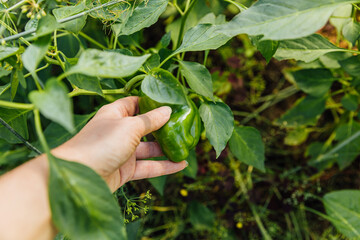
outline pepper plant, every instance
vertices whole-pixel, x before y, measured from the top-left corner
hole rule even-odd
[[[100,105],[130,95],[145,96],[164,105],[188,105],[187,99],[194,101],[199,112],[206,137],[219,156],[229,142],[229,150],[237,160],[254,167],[261,172],[265,172],[265,151],[260,132],[254,128],[235,123],[231,108],[214,94],[212,76],[206,66],[209,52],[217,49],[239,34],[246,34],[268,62],[274,57],[279,60],[292,59],[303,62],[298,69],[286,72],[288,79],[306,94],[298,100],[292,108],[273,123],[289,130],[295,145],[305,141],[308,135],[315,130],[321,115],[329,109],[336,124],[324,143],[316,142],[310,145],[307,154],[311,159],[308,163],[321,171],[336,162],[343,170],[360,154],[360,125],[358,121],[359,79],[360,62],[357,49],[360,27],[357,18],[359,0],[260,0],[248,8],[238,1],[202,0],[133,0],[90,0],[68,1],[42,0],[3,1],[0,5],[0,62],[1,85],[0,90],[0,136],[4,150],[13,149],[10,154],[3,154],[1,164],[14,167],[23,160],[43,153],[47,154],[50,165],[49,195],[53,221],[57,228],[71,239],[126,239],[126,233],[120,210],[103,180],[92,170],[80,164],[59,159],[51,155],[50,150],[67,140],[83,127]],[[349,237],[358,237],[360,233],[359,209],[360,195],[358,190],[331,192],[319,200],[324,202],[327,215],[317,212],[331,221],[341,233]],[[347,49],[336,46],[325,37],[317,33],[330,19],[335,23],[340,40],[343,36],[349,43]],[[156,40],[158,33],[151,33],[151,26],[164,19],[166,24],[163,36],[150,44],[142,42],[142,34],[153,34]],[[255,211],[252,207],[258,226],[264,239],[272,239]],[[92,113],[83,114],[82,104],[92,104]],[[223,12],[230,7],[234,13],[228,22]],[[187,58],[190,52],[197,55],[196,61]],[[335,91],[330,90],[335,82],[341,86]],[[337,96],[342,96],[340,102],[335,101]]]

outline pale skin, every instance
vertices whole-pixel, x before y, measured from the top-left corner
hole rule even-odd
[[[163,155],[159,146],[156,142],[140,142],[142,137],[158,129],[168,121],[171,113],[171,107],[162,107],[141,115],[134,116],[138,111],[138,97],[127,97],[102,107],[89,123],[74,137],[62,145],[52,150],[52,154],[59,158],[84,164],[96,171],[107,183],[110,189],[114,191],[124,184],[129,181],[148,178],[175,173],[184,169],[187,165],[186,161],[179,162],[142,160]],[[34,239],[39,240],[53,239],[57,232],[51,220],[51,214],[49,205],[47,184],[48,180],[48,162],[44,154],[16,168],[0,177],[0,240],[30,240]]]

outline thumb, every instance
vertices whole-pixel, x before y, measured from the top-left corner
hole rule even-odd
[[[163,126],[170,118],[170,117],[172,110],[171,108],[167,106],[163,106],[163,107],[158,108],[148,112],[144,114],[133,117],[133,119],[139,134],[142,136],[144,136],[152,132],[157,130]]]

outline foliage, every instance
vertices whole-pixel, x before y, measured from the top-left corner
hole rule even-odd
[[[58,146],[76,134],[102,105],[122,97],[144,93],[157,102],[172,104],[186,104],[185,94],[194,99],[199,109],[203,127],[202,140],[197,148],[189,157],[190,166],[180,175],[148,180],[164,198],[151,197],[156,204],[176,204],[176,208],[153,205],[147,215],[132,212],[141,208],[135,201],[144,203],[144,199],[133,201],[123,191],[116,196],[127,199],[123,210],[135,220],[139,215],[143,218],[127,225],[128,239],[136,238],[140,228],[142,235],[167,239],[238,239],[272,239],[281,236],[287,239],[325,239],[340,233],[349,238],[360,238],[358,190],[333,191],[326,183],[316,188],[327,175],[344,174],[360,155],[359,75],[360,63],[358,47],[360,32],[358,0],[277,0],[242,1],[198,0],[101,1],[9,0],[0,2],[0,33],[2,41],[0,48],[0,139],[0,173],[5,172],[36,155],[40,150],[48,154],[50,169],[49,191],[54,223],[61,232],[71,239],[126,239],[124,220],[119,208],[102,179],[88,167],[55,158],[48,149]],[[273,220],[277,212],[269,207],[273,201],[280,201],[285,221]],[[317,224],[308,224],[307,221],[321,222],[329,220],[335,227],[316,228]],[[131,189],[147,192],[145,200],[151,199],[146,189],[131,183]],[[305,215],[306,211],[317,214],[325,220],[315,219]],[[211,196],[217,199],[216,212],[212,210]],[[326,214],[321,208],[316,199],[323,201]],[[149,225],[149,219],[155,219],[154,223],[162,226]],[[345,186],[356,190],[354,182]],[[181,184],[181,189],[166,187]],[[200,203],[197,194],[208,204]],[[334,33],[325,32],[330,25]],[[176,213],[169,218],[167,211]],[[256,53],[258,49],[266,61]],[[221,58],[228,64],[225,68]],[[240,231],[245,226],[248,232]],[[173,197],[180,193],[180,199]],[[30,150],[19,144],[24,143]],[[289,60],[280,63],[276,60]]]

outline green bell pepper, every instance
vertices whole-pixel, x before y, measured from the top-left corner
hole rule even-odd
[[[194,102],[187,97],[188,105],[170,105],[157,102],[145,95],[140,98],[139,105],[140,113],[142,114],[162,106],[170,106],[172,109],[172,113],[168,122],[160,129],[152,133],[155,138],[161,146],[163,152],[168,159],[175,162],[179,162],[188,158],[190,150],[196,146],[199,140],[201,132],[201,122],[198,110]]]

